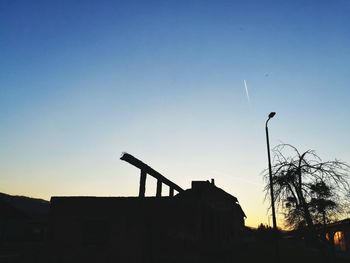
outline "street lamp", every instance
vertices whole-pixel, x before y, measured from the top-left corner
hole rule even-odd
[[[265,127],[266,133],[267,149],[268,157],[269,175],[270,192],[271,202],[272,214],[273,224],[273,228],[276,232],[277,228],[276,217],[275,211],[274,198],[273,188],[272,173],[271,165],[270,150],[269,140],[268,127],[268,123],[270,119],[274,117],[276,113],[275,112],[271,112],[268,116]]]
[[[273,187],[272,172],[271,164],[270,149],[269,140],[268,127],[268,123],[270,119],[274,117],[276,113],[275,112],[271,112],[268,116],[268,118],[265,125],[266,134],[267,148],[268,155],[269,175],[270,192],[272,213],[273,227],[274,237],[276,258],[275,259],[276,262],[280,262],[280,256],[279,251],[277,227],[275,210],[274,197]]]

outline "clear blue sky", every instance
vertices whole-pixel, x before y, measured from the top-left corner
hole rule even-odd
[[[314,149],[325,159],[339,158],[350,163],[350,105],[350,1],[87,1],[30,1],[0,0],[0,192],[48,198],[54,195],[97,195],[114,196],[137,195],[139,175],[138,170],[119,160],[122,151],[126,151],[141,159],[184,188],[190,187],[191,180],[207,180],[214,177],[217,185],[238,198],[248,217],[247,224],[252,226],[268,222],[268,202],[264,202],[263,183],[261,172],[267,165],[264,125],[269,111],[276,111],[277,115],[270,123],[270,137],[272,146],[282,142],[291,143],[301,150]],[[147,193],[154,194],[155,182],[149,179]],[[249,101],[244,86],[246,80],[250,96]]]

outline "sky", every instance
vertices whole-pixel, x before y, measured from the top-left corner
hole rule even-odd
[[[217,186],[237,197],[247,216],[246,224],[255,227],[260,223],[271,224],[269,202],[264,200],[262,171],[267,168],[265,124],[268,115],[272,110],[278,114],[269,122],[271,148],[281,143],[289,143],[301,150],[314,149],[324,160],[337,158],[350,163],[350,105],[350,2],[346,0],[318,1],[190,1],[30,1],[0,0],[0,192],[48,199],[52,196],[92,195],[97,196],[134,196],[138,194],[139,170],[120,159],[122,152],[128,152],[146,163],[183,188],[190,188],[192,180],[209,180],[213,177]],[[147,178],[146,196],[155,196],[156,179]],[[278,214],[279,226],[283,215]],[[163,195],[168,194],[164,186]]]

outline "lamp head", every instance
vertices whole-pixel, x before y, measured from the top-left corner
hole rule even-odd
[[[272,112],[268,115],[269,119],[274,117],[276,113],[277,112]]]

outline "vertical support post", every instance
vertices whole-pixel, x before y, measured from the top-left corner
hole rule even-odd
[[[169,196],[172,197],[174,196],[174,188],[170,187],[169,190]]]
[[[274,242],[275,250],[275,261],[276,263],[280,263],[280,253],[278,237],[278,232],[276,219],[275,206],[275,202],[273,184],[272,169],[271,165],[270,148],[269,140],[268,125],[269,120],[274,117],[276,113],[272,111],[269,115],[265,125],[266,138],[267,146],[268,159],[269,177],[270,194],[271,198],[272,219],[273,221]]]
[[[268,122],[267,120],[265,129],[266,133],[267,148],[268,158],[269,177],[270,194],[271,202],[272,216],[273,224],[273,228],[277,233],[277,226],[275,208],[275,201],[273,187],[273,181],[271,163],[270,151],[269,138],[268,128],[267,124]]]
[[[139,193],[139,197],[145,197],[145,193],[146,181],[146,175],[147,175],[146,171],[142,170],[141,171],[140,178]]]
[[[162,189],[162,181],[158,179],[157,182],[156,197],[161,197]]]

